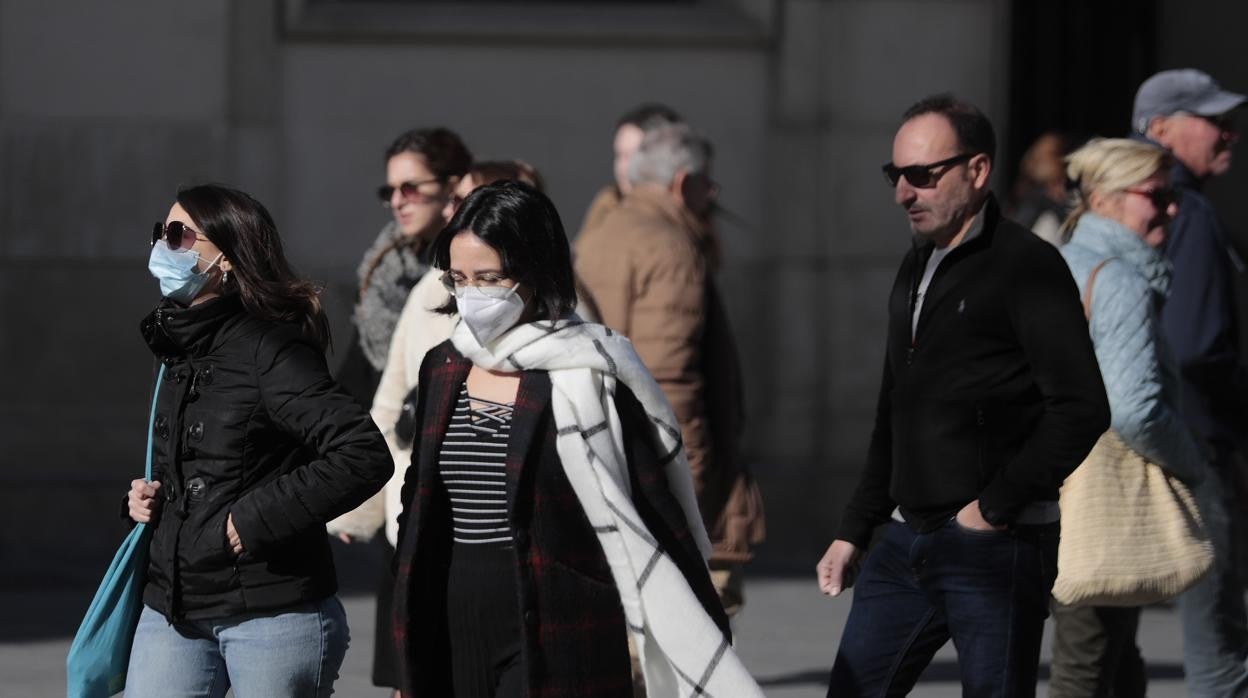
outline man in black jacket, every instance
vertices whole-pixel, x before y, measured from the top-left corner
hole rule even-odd
[[[817,567],[821,589],[834,597],[857,580],[856,595],[832,672],[828,695],[899,695],[909,691],[936,651],[952,637],[958,650],[964,696],[1034,695],[1042,632],[1055,572],[1058,526],[1057,489],[1109,425],[1109,408],[1074,281],[1056,249],[1003,217],[988,187],[996,145],[991,123],[974,107],[945,96],[924,99],[905,112],[885,173],[917,237],[898,274],[890,299],[884,374],[866,468],[846,510],[837,537]],[[887,523],[883,535],[857,570],[874,528]]]
[[[1209,575],[1179,598],[1179,608],[1184,637],[1185,675],[1189,691],[1195,696],[1248,696],[1248,620],[1235,562],[1236,543],[1232,515],[1237,507],[1234,466],[1248,409],[1248,378],[1240,364],[1234,277],[1242,264],[1211,201],[1201,191],[1207,178],[1224,174],[1230,167],[1233,147],[1239,136],[1232,116],[1248,100],[1247,96],[1223,90],[1209,75],[1197,70],[1166,70],[1147,79],[1138,90],[1133,111],[1134,133],[1170,149],[1176,161],[1170,179],[1182,196],[1178,213],[1169,226],[1164,252],[1174,267],[1170,292],[1162,311],[1163,332],[1180,366],[1182,379],[1182,408],[1189,427],[1208,447],[1213,467],[1194,490],[1215,551],[1215,566]]]

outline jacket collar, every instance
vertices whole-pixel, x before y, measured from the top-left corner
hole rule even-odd
[[[227,321],[240,313],[244,312],[240,298],[235,293],[209,300],[186,308],[165,298],[143,319],[140,325],[141,334],[154,354],[163,361],[185,356],[201,356],[211,349],[218,332]]]
[[[991,245],[1000,219],[999,207],[993,195],[989,194],[967,233],[956,247],[949,250],[949,255],[941,263],[931,281],[913,334],[915,339],[923,335],[933,312],[940,306],[947,296],[974,272],[970,267],[954,263],[975,250]],[[919,281],[934,249],[934,243],[926,239],[915,250],[914,263],[910,270],[910,290],[908,307],[913,310]],[[911,326],[908,318],[906,326]]]
[[[1084,213],[1078,220],[1068,244],[1082,247],[1102,258],[1115,257],[1126,262],[1136,269],[1156,292],[1166,296],[1170,288],[1171,265],[1159,251],[1149,246],[1136,234],[1117,222],[1093,213]]]
[[[663,218],[687,232],[702,249],[705,245],[710,231],[694,214],[668,194],[653,187],[634,188],[621,201],[622,206],[638,209]]]
[[[1176,158],[1170,172],[1171,183],[1173,187],[1201,191],[1203,191],[1204,181],[1196,177],[1187,166],[1180,162]]]

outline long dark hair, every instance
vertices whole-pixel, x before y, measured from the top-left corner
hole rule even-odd
[[[534,293],[535,320],[558,320],[573,312],[577,303],[569,244],[557,210],[550,199],[530,185],[514,181],[501,181],[474,189],[433,244],[433,265],[442,270],[450,269],[450,242],[461,232],[470,231],[497,252],[505,275]],[[454,297],[437,311],[448,314],[455,313],[457,309]]]
[[[327,349],[331,344],[329,325],[320,303],[318,287],[298,277],[286,258],[276,225],[271,215],[261,203],[246,193],[220,185],[208,184],[179,189],[176,199],[206,237],[220,249],[232,267],[222,287],[222,294],[237,293],[245,309],[254,316],[270,321],[299,323],[307,336]]]

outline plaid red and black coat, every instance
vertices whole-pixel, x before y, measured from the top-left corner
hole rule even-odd
[[[516,552],[518,597],[516,611],[522,617],[522,657],[530,698],[633,696],[626,624],[617,590],[601,547],[565,474],[556,449],[556,430],[550,405],[551,383],[546,371],[524,371],[517,394],[506,460],[508,513]],[[461,387],[472,365],[448,341],[430,351],[422,365],[418,384],[417,423],[421,425],[403,488],[393,605],[395,636],[401,667],[401,691],[406,698],[452,696],[445,603],[451,536],[450,504],[438,472],[438,455]],[[727,636],[728,623],[678,503],[669,489],[644,410],[622,383],[615,397],[624,433],[635,505],[644,521],[682,571],[698,598]]]

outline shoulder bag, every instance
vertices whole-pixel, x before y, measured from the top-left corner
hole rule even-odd
[[[71,644],[66,661],[68,698],[105,698],[119,692],[124,688],[131,647],[142,606],[142,596],[148,564],[151,530],[145,523],[137,523],[123,541],[104,577]],[[152,437],[157,395],[164,370],[163,362],[157,376],[149,419],[145,477],[150,481],[152,474]]]
[[[1061,523],[1057,578],[1051,594],[1060,604],[1079,606],[1140,606],[1173,598],[1197,582],[1209,569],[1213,560],[1212,547],[1195,500],[1185,484],[1130,448],[1112,429],[1102,435],[1081,465],[1067,478],[1060,492]],[[1092,289],[1096,276],[1110,259],[1105,259],[1091,271],[1083,297],[1085,315],[1090,321]]]

